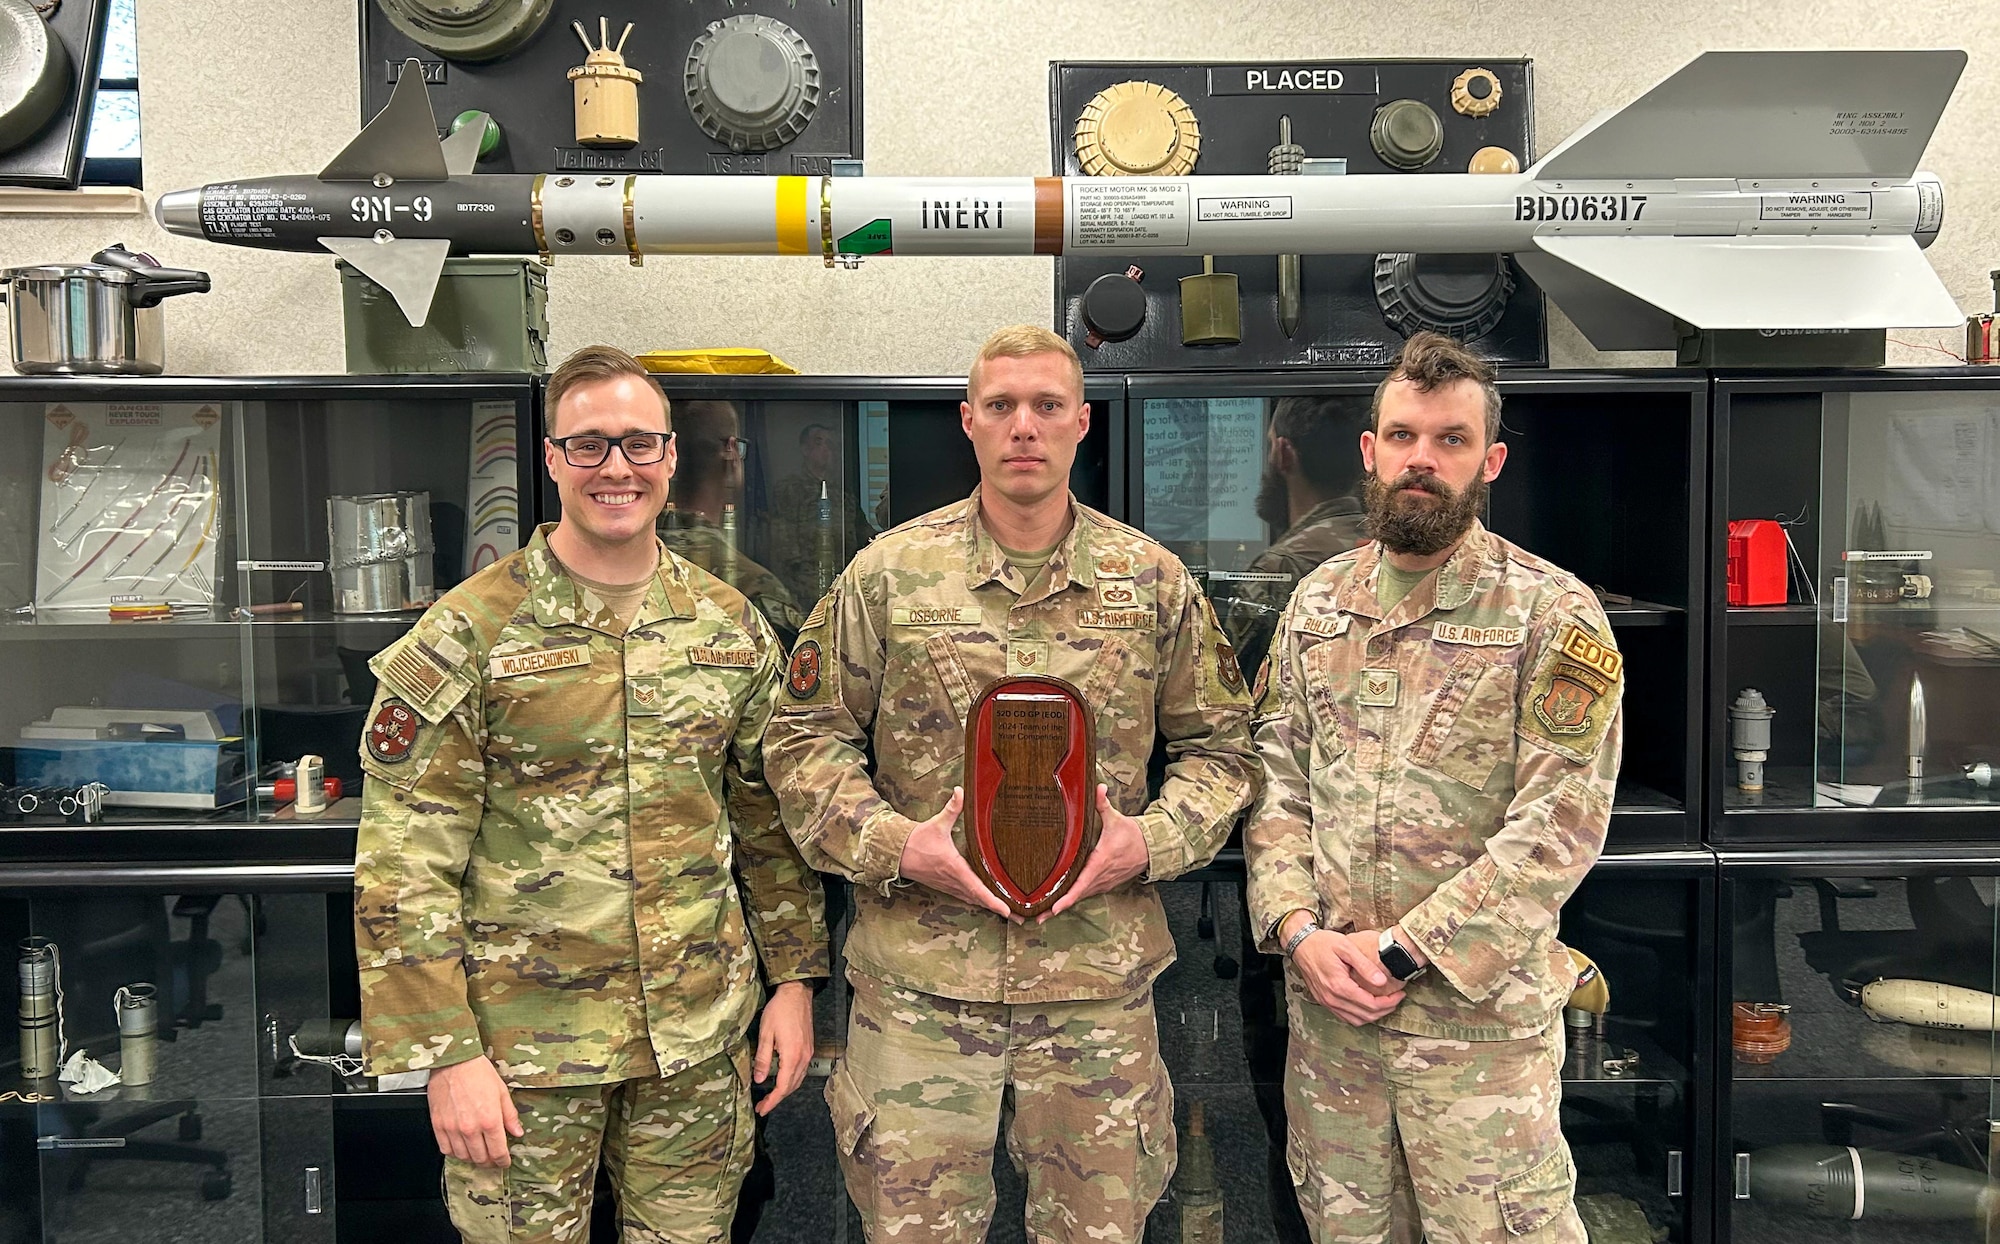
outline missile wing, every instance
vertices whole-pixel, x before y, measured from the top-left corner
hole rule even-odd
[[[1943,186],[1916,166],[1967,62],[1963,51],[1715,51],[1701,55],[1626,106],[1592,121],[1523,173],[1386,177],[1197,176],[1173,178],[819,178],[600,174],[482,175],[471,172],[483,119],[440,143],[422,74],[408,64],[388,105],[318,174],[221,183],[162,195],[155,214],[168,231],[239,246],[336,253],[391,292],[413,325],[424,321],[448,254],[598,255],[705,254],[819,256],[830,268],[890,255],[1104,254],[1108,255],[1511,254],[1600,349],[1672,349],[1683,324],[1702,329],[1840,329],[1957,326],[1963,316],[1921,253],[1943,225]]]

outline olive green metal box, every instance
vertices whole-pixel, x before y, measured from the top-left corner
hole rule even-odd
[[[342,278],[346,368],[349,373],[370,374],[547,371],[547,269],[533,260],[493,258],[448,258],[425,325],[412,328],[391,295],[344,261],[335,261]]]

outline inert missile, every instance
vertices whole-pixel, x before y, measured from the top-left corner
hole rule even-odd
[[[472,172],[481,120],[440,143],[421,72],[405,71],[385,109],[319,174],[233,181],[161,195],[155,214],[167,231],[232,245],[338,254],[392,293],[413,325],[424,321],[447,254],[603,255],[704,254],[819,256],[831,268],[874,255],[984,256],[1068,253],[1120,256],[1429,253],[1510,254],[1600,349],[1673,349],[1680,323],[1702,329],[1847,329],[1958,326],[1964,317],[1921,253],[1943,223],[1942,185],[1916,165],[1968,59],[1962,50],[1706,52],[1622,109],[1592,122],[1522,173],[1310,178],[1268,175],[1114,178],[745,177],[599,174],[481,175]]]
[[[1755,1151],[1748,1156],[1748,1198],[1764,1206],[1793,1208],[1810,1217],[1844,1220],[1952,1221],[1978,1219],[1988,1205],[1987,1176],[1982,1172],[1943,1163],[1929,1157],[1829,1145],[1781,1145]]]

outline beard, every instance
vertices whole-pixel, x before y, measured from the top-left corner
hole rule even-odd
[[[1365,477],[1363,504],[1367,531],[1391,553],[1423,557],[1442,552],[1462,537],[1485,508],[1489,488],[1485,480],[1477,477],[1464,489],[1456,492],[1435,476],[1409,471],[1388,483],[1372,472]],[[1429,495],[1417,498],[1403,491],[1412,488]]]
[[[1290,527],[1289,488],[1284,476],[1267,460],[1264,465],[1254,506],[1257,517],[1275,531],[1282,533]]]

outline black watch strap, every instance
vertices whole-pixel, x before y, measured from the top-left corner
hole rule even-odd
[[[1410,981],[1424,970],[1406,948],[1391,938],[1384,938],[1378,955],[1384,968],[1392,977],[1402,982]]]

